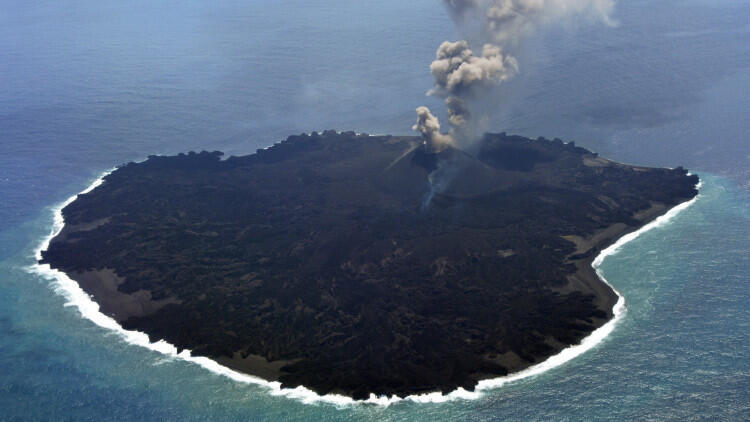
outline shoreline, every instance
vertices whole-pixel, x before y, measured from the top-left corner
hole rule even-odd
[[[192,356],[188,349],[178,353],[176,346],[163,341],[151,342],[144,332],[126,330],[113,318],[102,313],[98,304],[82,289],[78,283],[63,272],[52,268],[49,264],[40,264],[41,253],[48,248],[51,240],[63,230],[65,224],[61,210],[74,201],[78,195],[88,193],[103,183],[106,176],[116,169],[112,169],[104,172],[83,191],[52,207],[53,222],[50,234],[45,237],[34,251],[35,263],[28,267],[27,271],[49,280],[55,292],[67,300],[64,306],[75,306],[82,317],[91,321],[100,327],[114,331],[127,343],[143,347],[170,357],[194,363],[216,374],[228,377],[234,381],[266,387],[271,395],[295,399],[307,404],[322,402],[341,406],[366,403],[387,406],[403,401],[410,401],[418,403],[440,403],[459,399],[474,400],[484,396],[483,392],[498,388],[508,383],[537,375],[559,366],[579,356],[602,342],[614,329],[626,311],[624,297],[602,275],[599,267],[605,258],[618,252],[621,247],[647,231],[664,225],[682,211],[696,202],[700,194],[669,209],[663,214],[637,229],[621,236],[593,259],[591,265],[597,277],[617,295],[617,300],[612,309],[612,318],[582,339],[579,344],[570,346],[540,362],[505,376],[480,380],[473,391],[459,388],[445,395],[438,391],[404,397],[371,395],[367,400],[355,400],[347,396],[335,394],[320,395],[302,386],[293,389],[281,387],[279,382],[266,380],[252,375],[242,373],[221,365],[216,361],[200,356]],[[698,182],[695,189],[700,189],[702,182]]]

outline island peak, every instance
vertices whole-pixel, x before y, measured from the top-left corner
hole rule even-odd
[[[432,152],[419,137],[371,135],[328,130],[293,136],[251,155],[223,157],[221,152],[194,152],[172,156],[151,156],[143,162],[125,164],[104,178],[104,183],[63,208],[65,227],[43,253],[43,261],[68,274],[111,316],[126,328],[146,332],[152,341],[162,339],[234,369],[293,387],[303,385],[321,394],[338,393],[358,398],[474,388],[479,380],[505,375],[539,362],[582,339],[610,319],[617,295],[597,277],[590,264],[599,251],[696,194],[697,177],[682,168],[664,169],[618,164],[569,142],[489,133],[467,151],[451,147]]]

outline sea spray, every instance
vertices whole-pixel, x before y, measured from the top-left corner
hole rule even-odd
[[[386,406],[403,401],[419,403],[440,403],[457,400],[474,400],[483,396],[485,391],[495,389],[508,383],[535,376],[562,365],[598,345],[612,332],[625,313],[625,299],[602,275],[599,267],[605,258],[618,252],[622,246],[649,230],[663,226],[681,212],[696,202],[700,195],[674,207],[666,213],[638,230],[623,236],[597,256],[592,264],[601,280],[611,287],[619,298],[613,309],[613,318],[583,339],[580,344],[571,346],[537,364],[515,373],[500,377],[479,381],[474,392],[459,388],[447,394],[436,392],[408,396],[404,398],[371,395],[367,400],[355,400],[350,397],[334,394],[320,395],[302,386],[294,388],[282,388],[280,383],[268,381],[232,370],[206,357],[192,356],[189,350],[178,351],[177,347],[162,340],[151,342],[147,334],[137,331],[126,330],[112,318],[100,312],[99,306],[77,283],[63,272],[53,268],[48,264],[41,264],[42,252],[48,248],[52,239],[62,231],[65,224],[61,210],[74,201],[78,195],[90,192],[104,182],[104,178],[114,170],[107,170],[83,191],[52,208],[53,224],[49,235],[42,240],[35,252],[36,262],[26,269],[31,273],[36,274],[52,282],[53,290],[67,300],[64,306],[77,308],[82,317],[101,327],[115,332],[127,343],[140,346],[166,355],[170,359],[178,359],[196,364],[214,373],[242,383],[259,385],[268,389],[271,395],[291,398],[307,404],[326,403],[341,406],[360,404],[371,404]],[[699,181],[696,190],[702,185]]]

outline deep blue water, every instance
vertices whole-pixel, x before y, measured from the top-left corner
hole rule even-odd
[[[555,370],[491,391],[479,400],[434,404],[400,403],[390,407],[313,405],[269,394],[261,387],[237,383],[185,362],[168,360],[156,353],[129,344],[82,318],[43,280],[24,269],[33,262],[33,250],[52,225],[51,207],[87,186],[104,169],[151,154],[207,149],[237,154],[253,151],[295,133],[330,128],[378,133],[409,133],[416,105],[426,104],[440,112],[440,101],[423,96],[432,83],[427,67],[439,42],[457,37],[438,0],[363,2],[306,0],[269,2],[130,1],[126,2],[82,0],[69,2],[0,0],[0,419],[343,420],[750,420],[750,83],[750,4],[744,1],[621,1],[615,14],[620,26],[555,29],[527,42],[521,55],[522,74],[510,83],[493,105],[491,128],[527,135],[568,138],[616,160],[650,165],[687,166],[705,179],[700,199],[666,226],[650,231],[604,261],[601,270],[627,299],[627,313],[612,335],[596,348]]]

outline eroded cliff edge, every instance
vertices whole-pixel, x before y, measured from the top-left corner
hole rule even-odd
[[[291,386],[303,385],[320,393],[336,392],[362,399],[371,393],[402,396],[434,390],[472,389],[478,380],[506,374],[536,363],[581,339],[611,318],[616,296],[596,275],[589,264],[603,248],[695,195],[697,179],[682,169],[659,169],[617,164],[563,141],[488,134],[471,152],[449,149],[434,154],[416,137],[371,136],[331,132],[297,136],[252,155],[221,160],[221,153],[183,154],[124,165],[106,177],[103,184],[63,209],[66,226],[43,254],[43,261],[67,273],[125,328],[139,330],[242,371]]]

